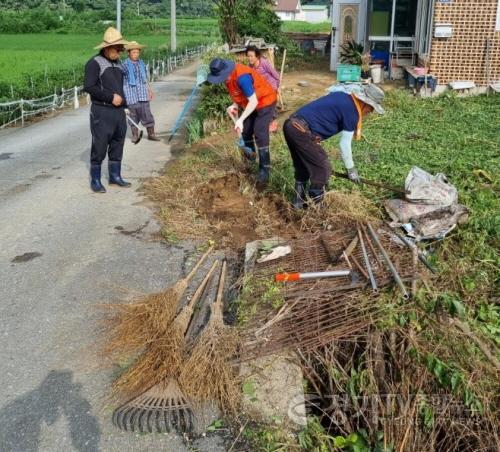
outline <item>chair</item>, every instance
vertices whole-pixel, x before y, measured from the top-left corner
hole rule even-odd
[[[393,49],[390,55],[390,63],[389,65],[390,79],[394,79],[393,75],[394,75],[393,67],[400,67],[415,66],[415,55],[416,55],[414,47],[415,41],[413,37],[411,42],[407,40],[403,41],[399,40],[396,35],[393,42]]]

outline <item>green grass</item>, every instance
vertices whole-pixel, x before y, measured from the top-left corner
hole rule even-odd
[[[0,34],[0,41],[2,45],[0,49],[0,99],[12,99],[11,84],[14,91],[13,99],[39,97],[53,93],[55,88],[68,87],[82,82],[84,64],[96,52],[93,48],[102,41],[102,33],[75,34],[43,33],[41,34]],[[144,58],[154,58],[167,53],[170,43],[169,24],[168,20],[148,21],[128,21],[123,28],[126,39],[138,41],[148,46],[144,53]],[[179,50],[204,43],[207,44],[218,40],[218,31],[215,19],[179,19],[177,45]],[[147,34],[138,31],[144,30],[150,22],[152,30]]]
[[[302,32],[307,33],[324,32],[328,33],[331,29],[331,22],[311,23],[303,21],[283,21],[281,28],[283,32]]]
[[[406,177],[412,166],[416,165],[433,174],[443,172],[459,190],[459,201],[471,210],[468,223],[459,227],[442,243],[437,247],[441,271],[441,286],[448,288],[450,292],[469,307],[471,316],[479,319],[479,312],[491,303],[500,274],[499,240],[500,226],[499,176],[500,172],[500,129],[494,125],[500,123],[500,96],[459,98],[451,94],[429,99],[417,99],[400,89],[388,93],[385,103],[387,114],[383,116],[371,115],[364,121],[363,132],[364,139],[353,144],[354,161],[362,177],[395,185],[403,186]],[[287,192],[291,198],[293,186],[293,171],[288,151],[282,137],[274,137],[273,160],[274,168],[270,190]],[[357,190],[378,203],[394,194],[365,186],[356,186],[342,179],[331,178],[330,189],[347,190]],[[325,142],[325,147],[333,156],[333,150],[338,148],[338,137]],[[334,160],[335,170],[345,171],[340,160]],[[476,171],[483,170],[492,177],[492,182]]]

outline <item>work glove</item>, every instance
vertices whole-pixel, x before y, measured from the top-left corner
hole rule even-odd
[[[352,168],[347,170],[348,178],[353,182],[358,184],[361,183],[360,177],[356,169],[354,167]]]
[[[235,123],[235,124],[234,128],[237,132],[239,128],[239,130],[242,134],[243,130],[243,121],[242,119],[238,119]]]

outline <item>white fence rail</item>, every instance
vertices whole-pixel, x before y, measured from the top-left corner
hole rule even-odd
[[[61,88],[60,94],[56,93],[52,95],[36,99],[22,99],[4,103],[0,103],[0,129],[10,126],[25,125],[26,121],[35,116],[45,113],[52,112],[65,107],[71,106],[75,109],[80,108],[80,98],[84,93],[83,86],[75,86],[69,89]],[[188,62],[199,57],[214,48],[215,44],[209,45],[201,45],[194,48],[186,49],[184,52],[172,55],[164,59],[154,59],[147,62],[146,67],[150,81],[154,81],[172,72],[176,69],[183,66]],[[88,94],[86,104],[90,102]]]

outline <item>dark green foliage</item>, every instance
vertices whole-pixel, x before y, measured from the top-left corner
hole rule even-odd
[[[238,5],[237,20],[238,33],[242,36],[253,36],[263,38],[270,43],[278,43],[281,39],[281,21],[271,8],[272,1],[266,0],[254,0],[252,1],[240,1]]]
[[[341,45],[340,59],[342,63],[356,65],[361,66],[362,62],[362,57],[364,49],[362,44],[357,43],[353,40]]]

